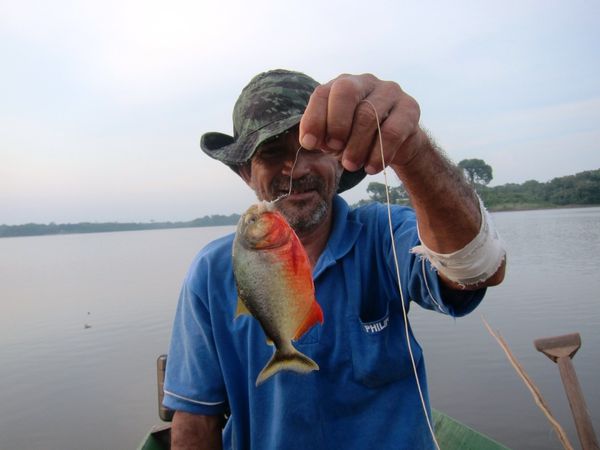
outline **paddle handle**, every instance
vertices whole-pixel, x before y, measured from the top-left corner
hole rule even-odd
[[[594,431],[591,420],[581,388],[570,357],[564,356],[557,359],[560,373],[574,419],[579,439],[583,450],[600,450],[600,446]]]

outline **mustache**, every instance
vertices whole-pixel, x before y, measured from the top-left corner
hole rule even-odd
[[[325,184],[322,178],[310,173],[298,178],[292,180],[292,193],[304,192],[311,190],[315,190],[322,193],[325,189]],[[274,178],[272,181],[270,186],[271,194],[276,194],[278,195],[284,192],[287,193],[290,189],[290,177],[282,175]]]

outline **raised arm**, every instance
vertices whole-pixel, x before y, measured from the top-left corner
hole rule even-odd
[[[347,170],[354,171],[364,167],[368,174],[379,173],[383,168],[375,115],[373,108],[377,111],[382,135],[385,163],[391,167],[402,181],[410,197],[417,216],[420,238],[429,250],[442,254],[450,254],[462,249],[479,234],[482,223],[482,217],[478,199],[458,168],[448,161],[419,125],[420,111],[417,102],[403,91],[397,83],[380,80],[369,74],[357,75],[342,75],[326,84],[319,86],[312,95],[300,125],[300,142],[306,149],[320,149],[338,155],[342,164]],[[498,284],[503,280],[505,264],[503,260],[496,272],[480,283],[468,285],[453,282],[440,272],[440,278],[450,287],[471,289]]]

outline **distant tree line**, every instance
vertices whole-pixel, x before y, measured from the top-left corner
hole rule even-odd
[[[486,186],[492,180],[492,168],[480,159],[462,160],[458,165],[465,173],[465,177],[474,187],[488,208],[495,210],[542,208],[560,207],[570,205],[600,205],[600,169],[582,172],[573,175],[555,178],[548,182],[539,182],[532,179],[521,184],[511,183],[493,187]],[[371,182],[366,189],[370,199],[362,200],[352,206],[358,206],[372,202],[386,202],[385,185],[377,182]],[[409,199],[405,190],[401,184],[400,186],[390,188],[390,204],[409,204]]]
[[[475,185],[476,189],[487,207],[494,209],[514,209],[534,207],[551,207],[573,205],[600,205],[600,169],[577,173],[573,175],[555,178],[548,182],[541,182],[530,180],[520,184],[511,183],[493,187],[489,187],[482,185]]]
[[[234,225],[239,221],[240,214],[232,214],[230,215],[214,215],[206,216],[187,222],[161,222],[139,223],[121,223],[117,222],[95,223],[87,222],[71,224],[40,224],[32,223],[20,225],[0,225],[0,237],[9,237],[64,234],[81,233],[90,233],[124,231],[161,229]]]

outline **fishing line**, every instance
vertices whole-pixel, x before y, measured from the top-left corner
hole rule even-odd
[[[273,204],[278,201],[291,195],[292,191],[293,183],[293,173],[298,160],[299,155],[302,148],[302,146],[300,146],[296,151],[295,158],[290,171],[289,189],[287,193],[280,196],[268,203]]]
[[[384,153],[383,148],[382,136],[378,114],[376,109],[372,102],[366,99],[361,101],[367,103],[373,108],[377,124],[378,138],[381,155],[385,187],[389,229],[390,233],[392,251],[394,258],[398,287],[400,294],[405,330],[405,335],[417,387],[424,415],[432,438],[437,450],[440,450],[427,410],[422,389],[420,385],[418,374],[410,340],[408,319],[405,305],[398,261],[393,230],[391,211],[391,205]]]

